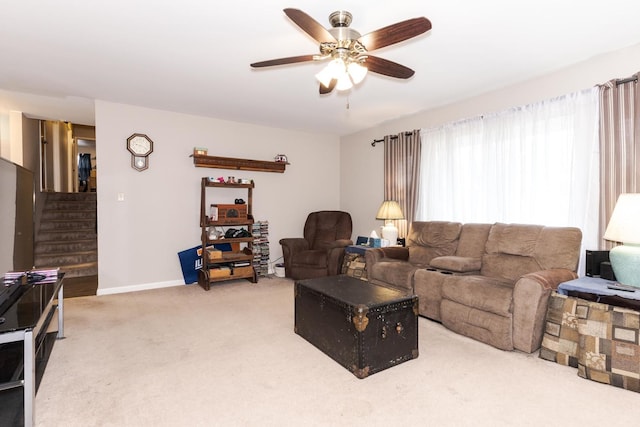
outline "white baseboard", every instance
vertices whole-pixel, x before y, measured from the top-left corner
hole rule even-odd
[[[176,286],[185,285],[184,281],[178,280],[172,280],[172,281],[149,283],[144,284],[127,286],[108,288],[102,289],[98,288],[97,293],[98,296],[122,293],[134,292],[146,290],[157,289]]]

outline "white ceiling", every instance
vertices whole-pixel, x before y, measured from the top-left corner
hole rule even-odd
[[[460,100],[557,70],[600,54],[640,43],[640,2],[628,0],[424,0],[392,2],[291,0],[287,1],[121,0],[100,1],[64,0],[51,1],[23,0],[3,2],[0,14],[0,82],[0,96],[0,108],[17,108],[30,115],[93,125],[93,99],[97,99],[263,125],[344,135],[399,117]],[[370,73],[362,83],[348,94],[338,93],[320,97],[314,75],[323,66],[315,62],[254,70],[248,65],[256,61],[316,53],[318,44],[286,17],[282,10],[288,7],[300,9],[328,28],[328,15],[335,10],[347,10],[354,15],[351,27],[363,34],[406,19],[425,16],[432,22],[432,30],[411,40],[375,51],[375,55],[410,67],[417,73],[409,80],[398,80]]]

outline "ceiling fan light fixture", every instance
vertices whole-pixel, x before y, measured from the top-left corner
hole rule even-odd
[[[319,72],[315,75],[315,76],[319,83],[323,85],[326,88],[328,88],[332,79],[333,79],[333,75],[328,65]]]
[[[325,68],[315,75],[316,79],[325,87],[329,87],[332,80],[340,80],[343,75],[347,75],[347,71],[344,62],[340,57],[335,59],[331,60]]]
[[[346,72],[345,72],[337,79],[336,90],[341,91],[350,90],[353,86],[351,79],[348,73]]]
[[[355,85],[361,83],[367,74],[368,70],[367,68],[358,62],[351,62],[347,67],[347,71]]]

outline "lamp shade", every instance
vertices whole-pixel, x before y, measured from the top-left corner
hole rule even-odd
[[[612,241],[633,244],[640,244],[640,193],[625,193],[620,195],[618,199],[604,235],[604,239]]]
[[[376,219],[383,220],[394,220],[405,219],[401,208],[397,201],[385,200],[380,207],[376,215]]]

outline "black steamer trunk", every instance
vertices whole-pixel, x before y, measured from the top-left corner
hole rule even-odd
[[[331,276],[315,279],[303,280],[295,282],[295,332],[311,343],[359,378],[363,378],[385,369],[418,357],[418,298],[386,287],[375,285],[347,276]]]

